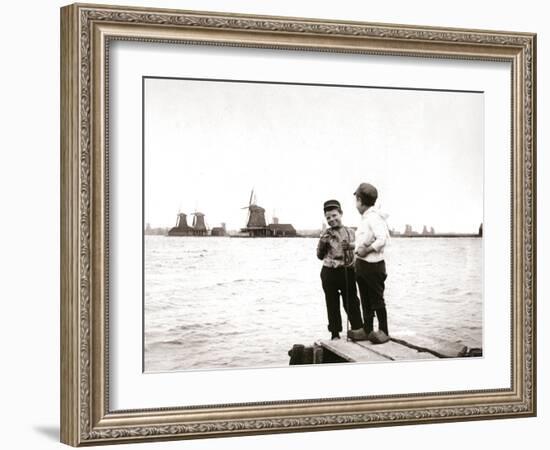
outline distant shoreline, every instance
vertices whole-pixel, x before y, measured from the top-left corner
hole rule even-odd
[[[291,239],[300,238],[304,238],[317,239],[321,236],[317,235],[302,235],[298,234],[297,236],[289,237],[255,237],[231,235],[229,234],[226,236],[213,236],[209,235],[203,236],[169,236],[166,234],[144,233],[145,236],[158,236],[179,238],[183,237],[204,238],[218,237],[231,238],[256,239],[270,239],[293,238]],[[475,234],[436,234],[432,235],[394,235],[390,238],[402,238],[406,239],[421,238],[482,238],[482,236]]]

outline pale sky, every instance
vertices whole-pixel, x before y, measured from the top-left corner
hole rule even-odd
[[[177,212],[202,211],[210,228],[226,221],[229,230],[246,226],[246,210],[251,190],[254,186],[259,205],[265,208],[269,221],[275,211],[281,223],[292,223],[297,229],[320,228],[323,221],[323,201],[334,198],[342,202],[345,224],[356,225],[359,219],[353,193],[359,182],[370,182],[379,189],[379,206],[388,213],[390,226],[402,231],[407,222],[420,232],[423,225],[433,226],[436,231],[476,232],[483,216],[483,94],[475,93],[294,85],[148,78],[145,82],[144,130],[145,222],[154,226],[175,226]]]

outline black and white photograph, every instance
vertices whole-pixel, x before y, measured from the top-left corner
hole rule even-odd
[[[396,0],[383,2],[267,0],[134,0],[82,3],[33,0],[3,3],[2,137],[1,170],[2,214],[2,448],[9,450],[59,450],[67,447],[154,450],[393,450],[535,450],[544,448],[550,428],[550,328],[544,324],[550,313],[550,251],[550,202],[543,201],[550,193],[550,140],[546,125],[550,118],[550,29],[546,2]]]
[[[314,84],[226,79],[175,78],[143,76],[143,111],[143,371],[147,373],[221,369],[281,367],[307,364],[390,363],[447,358],[483,357],[484,315],[483,286],[484,92],[380,86]]]

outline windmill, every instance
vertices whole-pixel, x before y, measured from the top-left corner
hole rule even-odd
[[[256,197],[253,189],[252,189],[248,205],[240,209],[248,209],[248,219],[246,228],[242,231],[248,231],[247,229],[261,228],[265,228],[267,226],[265,216],[265,209],[261,207],[256,204]]]
[[[176,225],[176,228],[184,230],[189,228],[188,224],[187,223],[187,215],[184,213],[179,212]]]
[[[194,230],[194,234],[197,235],[206,235],[207,233],[207,228],[205,222],[205,214],[197,211],[193,213],[192,212],[193,220],[193,224],[192,226]]]
[[[176,226],[170,229],[168,233],[169,236],[189,236],[193,235],[194,231],[187,223],[187,216],[185,213],[179,212],[177,218]]]

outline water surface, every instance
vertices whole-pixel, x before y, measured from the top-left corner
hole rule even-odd
[[[197,369],[287,366],[289,360],[287,352],[296,343],[309,345],[321,338],[328,338],[326,309],[320,278],[321,262],[315,257],[316,239],[306,238],[255,239],[146,236],[144,270],[145,283],[144,304],[144,365],[146,371],[167,371]],[[414,343],[414,336],[424,336],[474,347],[482,347],[482,240],[477,238],[394,238],[387,251],[386,262],[388,274],[386,285],[386,300],[390,333],[408,338]]]

